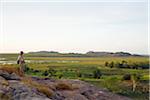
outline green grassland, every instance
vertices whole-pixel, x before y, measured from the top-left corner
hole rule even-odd
[[[129,63],[129,64],[136,63],[149,63],[149,58],[147,57],[65,57],[61,57],[53,56],[55,57],[49,56],[40,56],[28,54],[25,55],[26,63],[26,67],[28,67],[29,68],[26,74],[41,77],[59,78],[70,79],[80,79],[80,80],[88,82],[99,87],[102,87],[107,90],[112,92],[130,97],[133,99],[138,100],[148,100],[149,96],[149,69],[137,69],[119,68],[115,68],[117,67],[112,68],[105,66],[106,61],[107,62],[118,62],[125,61]],[[136,91],[132,91],[132,80],[123,80],[123,76],[125,75],[127,74],[134,75],[132,74],[140,75],[140,79],[138,80],[137,81],[137,86]],[[17,54],[0,54],[0,58],[5,58],[4,61],[15,61],[17,58]],[[95,78],[94,79],[93,74],[95,70],[100,70],[100,74],[101,74],[100,78]],[[1,64],[0,66],[20,67],[16,64],[7,65],[9,64]]]

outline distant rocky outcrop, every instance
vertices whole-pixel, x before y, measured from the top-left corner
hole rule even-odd
[[[44,53],[55,54],[59,54],[59,52],[55,51],[39,51],[35,52],[28,52],[31,53]]]
[[[54,51],[38,51],[36,52],[31,52],[27,53],[32,55],[32,56],[36,55],[36,56],[51,57],[109,57],[107,56],[112,57],[123,57],[134,56],[138,56],[139,58],[139,56],[143,57],[144,56],[149,56],[147,55],[142,55],[136,54],[132,54],[128,52],[107,52],[103,51],[105,52],[97,51],[90,51],[86,53],[72,53],[74,52],[70,53],[61,53]]]
[[[82,81],[78,80],[65,80],[67,79],[58,80],[46,78],[31,77],[27,76],[25,77],[21,77],[15,73],[8,73],[8,72],[3,70],[2,72],[0,69],[0,100],[130,100],[130,98],[129,98],[115,94],[101,88],[98,88],[92,85]]]
[[[90,56],[121,56],[122,57],[122,56],[136,56],[136,55],[133,55],[131,53],[128,53],[128,52],[116,52],[116,53],[113,53],[113,52],[94,52],[94,51],[90,51],[85,54]],[[137,55],[137,56],[139,56]]]

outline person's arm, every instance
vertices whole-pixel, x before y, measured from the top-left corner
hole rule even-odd
[[[20,54],[17,59],[17,61],[19,61],[21,57],[20,58]]]

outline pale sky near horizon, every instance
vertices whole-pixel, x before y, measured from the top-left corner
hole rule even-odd
[[[147,0],[113,0],[109,2],[111,0],[94,0],[95,2],[88,0],[77,1],[71,0],[59,0],[51,1],[45,0],[41,2],[41,0],[26,0],[28,1],[20,0],[1,0],[0,15],[1,20],[0,29],[0,53],[14,52],[18,52],[22,50],[26,52],[43,50],[65,52],[81,52],[81,53],[93,50],[94,51],[108,51],[112,52],[123,51],[134,53],[143,54],[148,54],[148,9]]]

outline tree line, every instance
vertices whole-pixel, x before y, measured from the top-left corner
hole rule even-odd
[[[148,62],[140,62],[136,63],[138,62],[130,63],[126,62],[128,61],[123,60],[120,62],[115,62],[113,61],[109,62],[105,62],[105,66],[107,67],[114,68],[122,68],[135,69],[149,69],[149,67],[150,67]]]

